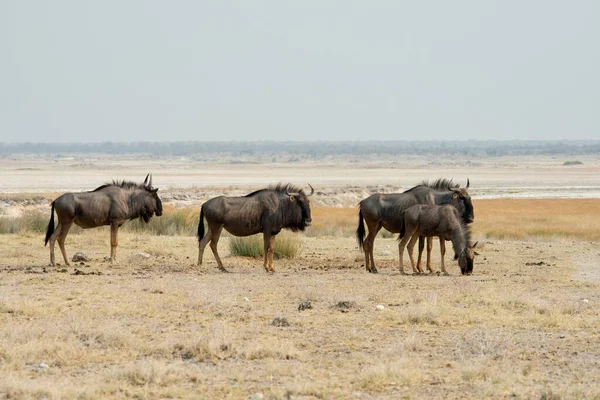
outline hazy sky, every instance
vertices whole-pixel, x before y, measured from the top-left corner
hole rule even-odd
[[[227,140],[512,139],[600,139],[600,1],[588,1],[378,1],[156,1],[38,1],[0,0],[0,141],[122,141]]]

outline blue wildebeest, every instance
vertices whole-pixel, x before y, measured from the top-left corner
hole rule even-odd
[[[384,194],[376,193],[363,200],[359,204],[359,218],[358,227],[356,231],[359,247],[363,249],[365,254],[365,265],[368,272],[377,273],[373,255],[375,238],[380,229],[384,228],[392,233],[399,233],[402,222],[402,213],[408,208],[416,204],[450,204],[457,208],[464,222],[471,223],[474,219],[474,212],[472,202],[467,190],[470,184],[468,179],[466,188],[461,188],[450,179],[439,179],[433,182],[424,182],[402,193]],[[427,240],[427,269],[432,272],[430,257],[432,246],[432,239]],[[422,274],[421,261],[421,255],[423,248],[423,239],[419,239],[419,248],[418,269]],[[365,221],[368,228],[368,234],[365,240]]]
[[[315,192],[310,184],[311,192],[308,196],[301,190],[290,184],[280,184],[253,192],[243,197],[229,197],[221,196],[210,199],[202,205],[198,230],[199,250],[198,265],[202,264],[203,253],[206,246],[209,242],[219,268],[222,272],[227,272],[217,252],[217,246],[220,234],[223,228],[234,236],[247,236],[263,232],[264,243],[264,267],[267,272],[274,272],[273,261],[276,235],[283,229],[289,229],[293,231],[302,231],[311,224],[311,211],[308,197]],[[204,218],[206,218],[208,229],[205,236]]]
[[[403,262],[404,248],[408,245],[408,252],[414,274],[419,273],[413,255],[414,246],[418,238],[424,236],[429,238],[435,236],[439,237],[441,257],[441,271],[448,276],[444,262],[446,240],[451,240],[455,253],[454,259],[458,261],[462,275],[470,275],[473,270],[473,259],[477,254],[474,249],[478,243],[471,245],[471,235],[470,230],[464,222],[456,208],[450,205],[417,204],[408,208],[403,212],[401,230],[399,236],[399,260],[400,272],[404,275]]]
[[[152,177],[149,173],[142,184],[126,181],[114,181],[109,184],[105,184],[92,191],[79,193],[65,193],[52,202],[51,216],[46,233],[45,244],[50,243],[50,262],[54,267],[55,263],[54,245],[57,239],[66,265],[70,265],[67,256],[64,245],[66,237],[73,223],[85,229],[107,225],[111,226],[111,250],[110,261],[116,261],[116,250],[118,243],[118,229],[125,221],[138,218],[148,223],[153,215],[161,216],[163,211],[161,201],[157,194],[158,189],[152,187]],[[54,227],[54,210],[58,216],[58,226]]]

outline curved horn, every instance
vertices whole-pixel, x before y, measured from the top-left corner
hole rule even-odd
[[[287,188],[285,192],[287,194],[285,195],[292,196],[299,196],[300,193],[298,192],[289,192]]]
[[[152,174],[149,174],[149,179],[148,186],[151,187],[152,187]]]
[[[308,184],[311,189],[311,193],[308,195],[306,196],[308,197],[312,196],[314,193],[314,189],[310,184],[309,182]]]
[[[467,179],[467,183],[466,188],[468,189],[470,185],[470,182],[468,177]]]
[[[148,174],[145,179],[143,183],[143,184],[145,187],[147,183],[150,176],[150,174]]]

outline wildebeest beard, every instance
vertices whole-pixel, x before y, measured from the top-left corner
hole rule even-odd
[[[138,218],[142,220],[147,223],[152,219],[154,212],[153,208],[147,204],[149,201],[147,193],[141,193],[137,195],[131,195],[129,199],[129,205],[131,212],[130,220]]]
[[[284,227],[293,232],[304,231],[308,225],[309,212],[307,206],[302,200],[298,199],[297,202],[298,204],[291,203],[291,210],[287,223]],[[297,207],[301,207],[299,211]]]

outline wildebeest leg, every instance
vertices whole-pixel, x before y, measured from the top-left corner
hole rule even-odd
[[[367,221],[368,230],[368,234],[363,245],[363,248],[365,252],[365,265],[368,272],[374,273],[378,272],[375,266],[374,257],[374,241],[378,233],[382,227],[379,222],[375,222],[375,223]]]
[[[401,240],[398,245],[399,253],[399,266],[401,274],[405,275],[405,273],[403,267],[403,256],[404,250],[408,241],[412,238],[411,237],[410,235],[405,234],[405,235]]]
[[[212,229],[208,228],[213,231],[210,241],[210,246],[218,265],[218,268],[223,272],[228,272],[224,267],[218,253],[217,248],[218,243],[223,227],[222,225],[219,226]]]
[[[70,266],[66,252],[65,247],[65,240],[70,228],[72,225],[73,221],[62,221],[61,224],[62,226],[59,234],[57,240],[66,265]]]
[[[421,273],[423,272],[422,267],[422,255],[424,247],[424,236],[420,236],[419,238],[418,245],[418,251],[417,264],[417,268]]]
[[[264,235],[264,242],[265,250],[264,248],[265,256],[265,268],[267,272],[275,272],[273,264],[274,264],[274,259],[273,261],[274,256],[275,246],[275,235],[269,236],[268,240],[266,235]]]
[[[441,262],[441,269],[443,274],[445,275],[449,275],[445,267],[444,258],[446,250],[445,243],[445,239],[441,237],[439,239],[440,244]]]
[[[212,237],[212,231],[210,225],[209,225],[206,233],[203,238],[199,241],[198,267],[202,265],[202,263],[204,250],[207,244],[208,244]]]
[[[112,222],[110,227],[111,233],[111,246],[110,259],[111,263],[117,262],[116,261],[116,251],[118,243],[118,230],[119,226],[118,222]]]
[[[55,243],[57,238],[60,233],[62,228],[62,224],[59,222],[56,228],[52,234],[49,240],[50,254],[50,263],[52,266],[56,266],[55,259]]]
[[[413,271],[414,274],[420,274],[420,272],[416,267],[416,265],[414,257],[414,247],[416,243],[419,238],[418,234],[415,234],[410,240],[407,246],[408,251],[411,264]]]
[[[427,248],[426,267],[430,274],[433,274],[433,270],[431,266],[431,254],[433,246],[433,237],[427,237]]]

